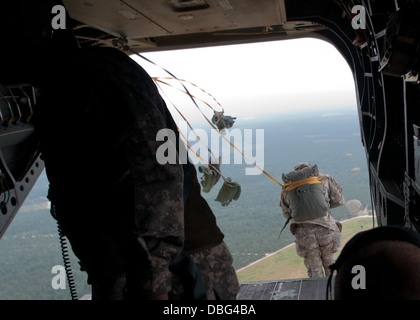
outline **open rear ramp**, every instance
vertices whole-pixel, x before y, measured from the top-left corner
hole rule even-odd
[[[326,300],[326,291],[328,278],[307,278],[303,279],[282,280],[274,281],[240,283],[240,290],[237,296],[237,300]]]

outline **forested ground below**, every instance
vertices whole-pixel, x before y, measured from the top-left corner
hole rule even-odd
[[[318,113],[289,116],[280,115],[246,121],[238,118],[234,127],[241,130],[250,129],[255,139],[257,129],[264,129],[264,144],[255,146],[252,152],[264,152],[263,168],[281,183],[281,174],[291,171],[298,162],[305,161],[318,165],[320,171],[332,175],[342,186],[346,200],[357,199],[370,210],[370,197],[366,159],[361,142],[359,124],[355,109],[337,114]],[[63,265],[56,224],[50,215],[46,198],[48,183],[46,176],[42,175],[22,208],[0,242],[0,299],[69,299],[68,290],[53,289],[51,283],[54,276],[51,269],[56,265]],[[214,211],[219,225],[225,235],[225,241],[229,247],[234,258],[234,267],[238,269],[293,242],[293,237],[286,227],[279,239],[279,232],[285,222],[279,204],[281,187],[263,174],[255,175],[245,175],[245,169],[251,166],[244,161],[240,164],[233,164],[233,156],[237,151],[231,150],[232,164],[222,164],[221,168],[223,175],[241,184],[242,192],[239,199],[224,207],[214,200],[223,182],[222,179],[209,194],[204,194]],[[79,271],[78,260],[72,257],[72,264],[79,296],[90,293],[90,289],[86,282],[86,274]],[[343,206],[332,210],[332,214],[338,221],[352,217]],[[240,142],[232,141],[241,149]]]

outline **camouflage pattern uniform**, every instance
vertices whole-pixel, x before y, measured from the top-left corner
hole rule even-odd
[[[184,225],[185,231],[184,252],[189,255],[199,270],[205,288],[207,300],[234,300],[239,291],[239,282],[233,265],[233,258],[227,246],[224,241],[224,235],[217,224],[216,218],[211,208],[208,203],[203,197],[201,193],[201,185],[197,178],[197,171],[194,165],[190,161],[186,164],[183,164],[184,174]],[[182,283],[174,273],[173,286],[171,296],[178,299],[184,290]],[[167,117],[168,127],[176,131],[176,126],[171,117]],[[177,146],[179,146],[179,135],[177,134]]]
[[[224,300],[234,300],[239,290],[239,284],[236,273],[233,267],[233,258],[227,246],[224,241],[224,235],[217,224],[216,218],[212,210],[205,199],[201,196],[201,186],[198,181],[195,167],[190,164],[190,169],[191,181],[189,189],[189,197],[186,203],[184,211],[185,223],[185,236],[184,249],[191,257],[200,271],[207,293],[207,300],[219,299]]]
[[[290,219],[290,231],[295,237],[296,251],[298,255],[304,258],[304,263],[307,268],[308,277],[324,277],[330,274],[329,266],[335,262],[334,254],[340,248],[341,242],[341,231],[342,227],[340,222],[336,221],[332,216],[330,212],[325,216],[302,222]],[[342,192],[342,188],[331,176],[324,174],[319,175],[324,178],[322,184],[324,192],[329,201],[330,208],[335,208],[344,204],[345,202]],[[286,219],[290,218],[288,194],[284,192],[281,196],[280,206]],[[310,165],[307,163],[299,163],[294,170],[303,168]]]
[[[207,295],[207,300],[235,300],[239,290],[239,282],[235,270],[232,265],[233,259],[229,250],[226,244],[223,242],[218,245],[195,253],[191,253],[190,255],[200,271],[203,280],[206,287]]]
[[[72,248],[88,274],[88,282],[92,284],[92,299],[121,299],[148,298],[163,295],[170,291],[172,274],[169,270],[170,263],[182,250],[184,239],[183,196],[183,170],[180,164],[158,164],[155,151],[164,143],[156,140],[156,133],[167,125],[162,111],[165,106],[153,81],[141,67],[124,53],[112,48],[86,48],[76,52],[53,78],[55,82],[44,85],[34,118],[34,123],[41,142],[41,149],[50,183],[49,195],[63,230],[70,241]]]
[[[171,292],[173,275],[170,271],[171,264],[180,256],[189,234],[184,226],[183,180],[185,175],[180,164],[158,164],[155,151],[164,143],[156,140],[156,133],[167,126],[170,115],[151,78],[140,66],[125,54],[115,49],[99,47],[81,48],[72,31],[71,20],[66,11],[66,25],[64,29],[53,30],[51,26],[51,6],[62,2],[12,1],[2,6],[3,38],[12,44],[2,52],[7,58],[0,74],[3,85],[30,84],[40,90],[41,95],[34,109],[33,121],[50,184],[49,197],[52,203],[52,212],[70,241],[73,250],[88,274],[88,281],[92,286],[92,299],[151,298]],[[209,243],[204,247],[194,241],[197,251],[191,253],[203,270],[208,267],[202,263],[208,255],[209,266],[219,268],[215,259],[231,266],[231,257],[229,251],[221,249],[223,236],[214,241],[202,232],[213,233],[217,226],[214,220],[209,228],[196,228]],[[218,277],[226,273],[214,271],[212,277],[204,276],[215,289],[213,283],[238,280]],[[25,49],[29,42],[32,54],[26,56]],[[205,220],[197,209],[197,221]],[[27,39],[24,45],[19,39]]]

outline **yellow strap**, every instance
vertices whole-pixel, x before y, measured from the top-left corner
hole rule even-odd
[[[323,182],[324,178],[317,177],[313,176],[313,177],[306,178],[301,180],[293,181],[294,182],[285,183],[282,193],[289,191],[301,186],[309,184],[318,184]]]

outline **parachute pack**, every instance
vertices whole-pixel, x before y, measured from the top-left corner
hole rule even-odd
[[[305,221],[321,217],[326,215],[329,208],[328,202],[323,190],[322,185],[323,178],[319,177],[319,173],[317,165],[312,165],[314,166],[307,167],[297,171],[293,171],[282,175],[282,178],[285,183],[283,189],[283,193],[286,192],[289,200],[289,206],[291,217],[296,221]]]

